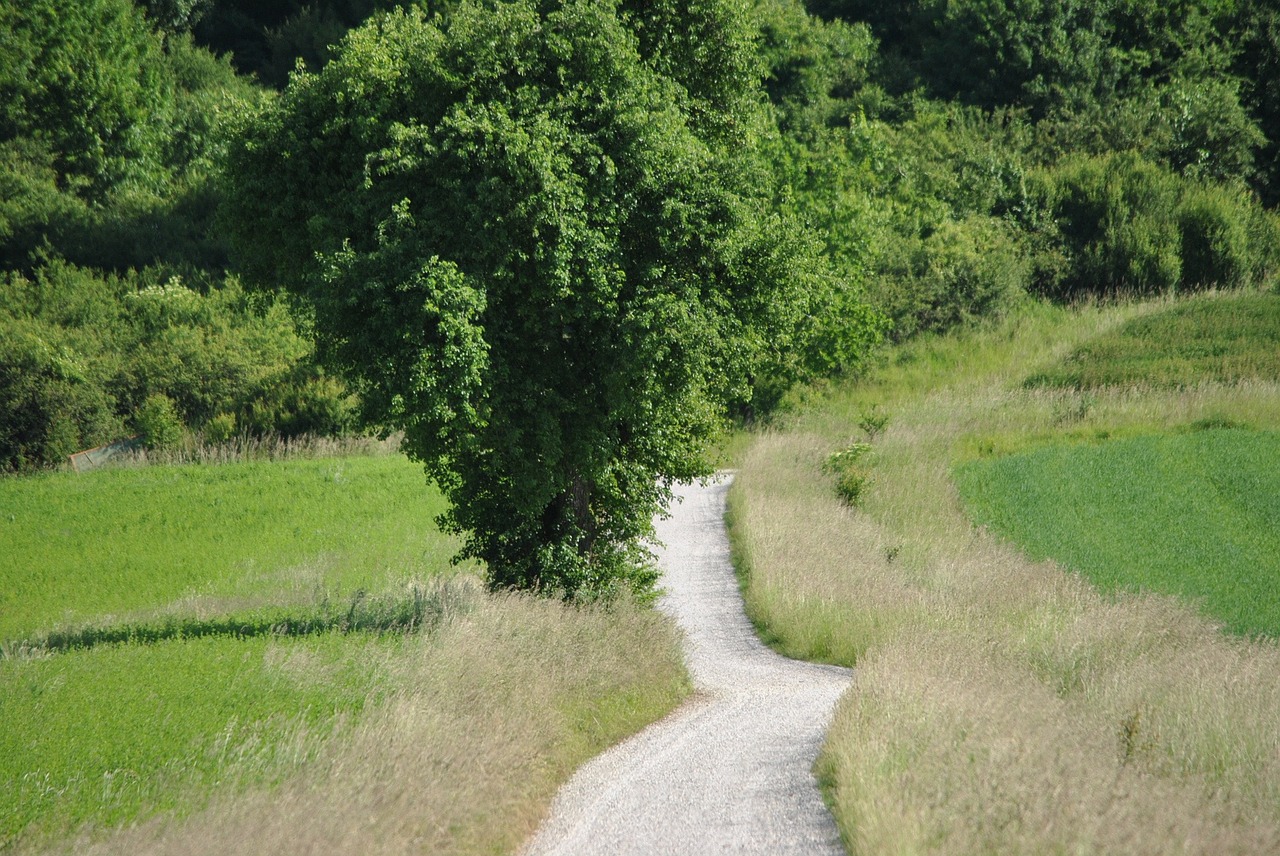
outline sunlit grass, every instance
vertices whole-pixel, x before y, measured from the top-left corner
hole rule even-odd
[[[457,542],[438,533],[433,520],[445,507],[438,492],[428,488],[420,468],[399,456],[384,456],[240,463],[216,466],[162,466],[0,479],[0,529],[6,549],[0,552],[0,642],[38,633],[60,624],[126,620],[134,613],[175,604],[183,610],[232,611],[284,601],[313,601],[323,593],[342,598],[358,588],[382,589],[395,580],[407,580],[423,568],[442,569],[457,549]]]
[[[1089,341],[1179,304],[1160,302],[1072,310],[1038,307],[1001,325],[915,343],[893,354],[865,381],[832,391],[794,414],[781,429],[760,436],[743,460],[731,497],[735,550],[743,560],[749,613],[775,644],[790,653],[858,665],[857,683],[838,710],[819,769],[843,835],[855,853],[1123,852],[1128,853],[1254,853],[1280,850],[1280,650],[1274,642],[1232,639],[1185,602],[1154,594],[1104,594],[1080,575],[1048,562],[1036,562],[971,520],[953,480],[956,464],[1060,444],[1093,444],[1116,438],[1188,437],[1205,426],[1235,424],[1271,431],[1280,425],[1280,385],[1267,379],[1076,390],[1025,386],[1027,376],[1050,369]],[[870,477],[854,508],[843,503],[824,464],[832,452],[869,439],[858,423],[873,406],[889,420],[864,459]]]
[[[443,504],[417,467],[395,456],[264,462],[227,460],[212,466],[155,466],[0,481],[0,526],[12,550],[0,557],[0,723],[0,851],[20,853],[432,852],[470,854],[510,852],[533,830],[557,788],[581,761],[671,710],[689,691],[677,636],[668,618],[627,602],[591,608],[485,592],[479,576],[449,564],[458,544],[433,524]]]
[[[1280,380],[1280,293],[1225,293],[1196,297],[1134,321],[1078,347],[1061,362],[1029,377],[1028,384],[1083,389],[1113,386],[1177,387],[1209,381],[1229,384],[1243,380]]]
[[[1013,456],[968,463],[957,471],[958,485],[977,522],[1016,542],[1034,559],[1051,558],[1083,573],[1103,591],[1142,590],[1183,596],[1238,633],[1280,636],[1280,433],[1235,430],[1212,430],[1174,435],[1151,435],[1096,445],[1056,445]]]
[[[287,638],[173,640],[153,645],[110,645],[60,656],[0,661],[0,810],[0,846],[20,835],[40,840],[70,833],[87,822],[106,827],[135,819],[139,812],[171,811],[197,799],[200,792],[230,777],[242,786],[269,783],[293,771],[319,749],[319,739],[389,690],[387,679],[378,675],[401,638],[363,635],[355,639],[329,634],[300,640]]]

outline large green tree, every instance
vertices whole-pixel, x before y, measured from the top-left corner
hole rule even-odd
[[[100,199],[121,182],[148,173],[171,111],[172,90],[164,71],[160,37],[150,29],[141,11],[129,0],[85,0],[69,4],[60,0],[0,0],[0,137],[0,144],[19,138],[30,138],[47,147],[65,184],[87,198]]]
[[[452,500],[445,524],[467,535],[465,553],[487,561],[493,585],[578,595],[652,584],[642,545],[674,482],[709,473],[708,444],[722,428],[726,401],[750,399],[752,378],[788,373],[800,330],[834,290],[829,268],[802,229],[773,211],[777,191],[759,142],[769,132],[744,2],[625,4],[603,0],[461,4],[438,20],[413,10],[385,15],[350,34],[321,73],[296,77],[278,102],[249,122],[230,153],[227,222],[252,279],[289,288],[312,309],[318,342],[326,358],[357,385],[373,420],[405,432],[404,445]]]

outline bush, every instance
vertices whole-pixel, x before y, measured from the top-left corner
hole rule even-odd
[[[894,323],[893,334],[898,341],[923,331],[941,331],[978,318],[1002,316],[1024,296],[1030,283],[1031,265],[1018,235],[1000,219],[975,214],[958,221],[946,221],[926,238],[898,238],[895,246],[883,253],[882,272],[873,295]]]
[[[1050,223],[1065,265],[1054,280],[1038,276],[1040,290],[1058,297],[1120,293],[1153,294],[1174,290],[1181,278],[1180,238],[1176,216],[1181,182],[1166,170],[1131,153],[1098,157],[1071,157],[1044,176],[1039,191],[1052,216]]]
[[[1263,210],[1252,194],[1236,185],[1220,185],[1184,179],[1134,154],[1071,158],[1039,176],[1032,193],[1035,205],[1023,219],[1035,246],[1036,288],[1049,296],[1069,298],[1086,294],[1153,294],[1212,286],[1235,287],[1262,282],[1274,270],[1280,245],[1275,218]]]
[[[1204,185],[1189,188],[1176,214],[1181,237],[1183,288],[1198,289],[1212,286],[1237,287],[1253,281],[1260,264],[1251,242],[1250,229],[1251,210],[1241,203],[1238,194],[1220,186]]]
[[[70,346],[59,329],[30,320],[0,319],[0,471],[29,471],[63,461],[77,451],[116,439],[123,433],[121,423],[113,412],[114,402],[90,371],[88,361]]]
[[[145,446],[149,449],[162,450],[173,449],[180,444],[184,436],[185,430],[173,400],[160,392],[148,396],[134,416],[134,423]]]

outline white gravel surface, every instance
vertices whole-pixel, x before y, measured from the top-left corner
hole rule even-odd
[[[586,764],[559,793],[547,821],[522,852],[523,856],[621,856],[625,854],[844,854],[835,825],[823,802],[811,770],[836,702],[854,678],[851,670],[787,660],[766,648],[756,637],[744,611],[731,563],[723,520],[729,477],[714,484],[682,488],[671,517],[657,524],[665,593],[660,606],[676,619],[686,634],[686,659],[698,692],[694,699],[672,715]]]

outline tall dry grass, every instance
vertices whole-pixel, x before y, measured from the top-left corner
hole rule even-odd
[[[402,437],[398,434],[385,438],[357,435],[334,437],[315,435],[302,435],[291,437],[274,434],[259,436],[241,435],[222,442],[208,443],[197,433],[185,437],[182,443],[171,448],[146,449],[142,447],[118,453],[110,458],[106,466],[136,467],[152,465],[202,465],[239,463],[249,461],[307,460],[368,455],[384,455],[398,453]]]
[[[1263,383],[1169,391],[1122,390],[1085,394],[1022,389],[1022,376],[1147,306],[1038,313],[968,338],[920,344],[859,387],[838,392],[776,433],[762,435],[743,459],[731,498],[734,544],[745,576],[749,612],[768,638],[792,655],[858,665],[858,681],[837,712],[819,767],[842,832],[853,853],[1280,853],[1280,650],[1274,642],[1228,638],[1191,606],[1154,596],[1103,597],[1080,578],[1049,563],[1034,564],[968,522],[949,477],[955,460],[1066,433],[1086,438],[1122,435],[1226,417],[1258,425],[1280,425],[1280,386]],[[891,419],[873,447],[870,486],[858,511],[841,505],[822,466],[828,455],[859,437],[857,416],[875,404]]]
[[[278,787],[217,798],[207,808],[183,820],[161,818],[104,835],[91,832],[65,846],[65,852],[93,854],[489,854],[513,852],[534,830],[560,783],[585,759],[671,710],[689,690],[675,627],[656,611],[624,603],[603,607],[576,607],[524,596],[483,594],[476,585],[469,608],[461,609],[434,634],[409,638],[380,669],[389,675],[393,687],[386,701],[335,736],[308,733],[300,728],[273,752],[294,752],[300,760],[297,774]],[[308,664],[292,662],[281,666],[305,673]],[[254,763],[250,746],[244,762]]]

